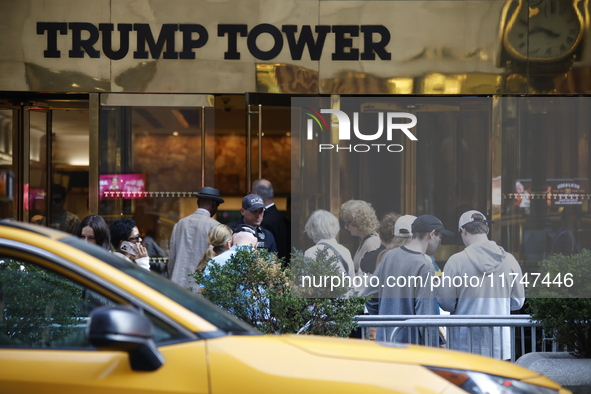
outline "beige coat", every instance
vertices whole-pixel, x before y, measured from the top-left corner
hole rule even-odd
[[[180,220],[174,227],[171,237],[168,270],[170,280],[175,283],[196,293],[199,286],[195,283],[194,279],[187,275],[194,273],[199,262],[203,256],[208,246],[206,239],[210,229],[220,223],[207,215],[207,213],[197,210],[196,212]]]

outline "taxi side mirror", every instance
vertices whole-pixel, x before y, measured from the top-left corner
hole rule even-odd
[[[149,319],[141,315],[131,307],[122,306],[114,307],[100,307],[92,310],[86,329],[87,338],[92,345],[103,350],[126,351],[129,355],[131,369],[138,371],[155,371],[164,364],[164,359],[158,350],[153,340],[153,327]]]

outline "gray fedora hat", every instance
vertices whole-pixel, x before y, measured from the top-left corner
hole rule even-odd
[[[215,201],[219,203],[224,203],[224,199],[221,198],[219,190],[211,187],[202,187],[199,192],[200,193],[195,193],[192,195],[198,198],[210,199]]]

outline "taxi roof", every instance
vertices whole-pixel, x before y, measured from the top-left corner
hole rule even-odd
[[[59,240],[65,238],[73,236],[73,235],[68,233],[36,224],[21,222],[14,219],[2,219],[0,222],[0,226],[15,228],[28,231],[33,232],[37,234],[42,235],[55,240]]]

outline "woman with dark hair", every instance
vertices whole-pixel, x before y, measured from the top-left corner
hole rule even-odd
[[[111,252],[110,232],[109,228],[103,218],[98,215],[89,215],[82,220],[78,228],[76,235],[84,241],[95,244]]]
[[[127,260],[133,262],[139,266],[147,270],[150,270],[150,263],[148,253],[146,249],[142,244],[142,239],[138,228],[135,221],[130,218],[122,218],[114,221],[110,227],[111,237],[111,241],[115,250],[114,254]]]

